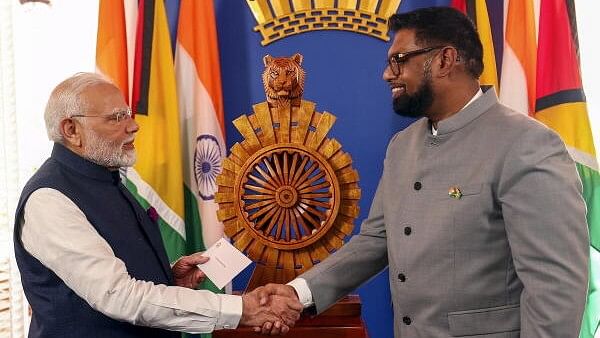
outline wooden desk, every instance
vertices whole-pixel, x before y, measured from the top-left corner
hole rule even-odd
[[[303,317],[297,322],[295,327],[290,330],[285,337],[288,338],[368,338],[368,334],[365,325],[361,318],[361,303],[358,295],[350,295],[341,300],[325,312],[315,317]],[[259,338],[257,337],[265,338],[266,336],[254,333],[251,328],[243,327],[233,330],[218,330],[213,333],[213,337],[218,338]]]

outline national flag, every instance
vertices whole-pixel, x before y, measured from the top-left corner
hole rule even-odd
[[[128,61],[127,35],[125,11],[123,0],[100,0],[96,53],[96,72],[101,74],[112,81],[121,91],[126,101],[129,102]]]
[[[599,335],[600,313],[600,178],[596,156],[580,74],[577,35],[573,0],[541,0],[539,15],[539,29],[537,55],[535,117],[560,134],[577,166],[583,185],[583,193],[587,208],[587,218],[590,235],[590,269],[588,299],[581,330],[580,338],[592,338]]]
[[[181,144],[176,84],[170,38],[165,8],[163,0],[147,0],[139,2],[139,8],[136,45],[132,103],[136,121],[140,127],[136,140],[138,158],[133,171],[127,173],[128,186],[142,204],[154,207],[160,216],[159,225],[167,253],[171,262],[185,254],[185,244],[186,236],[184,218],[183,168],[181,158]]]
[[[158,222],[169,260],[172,262],[186,253],[185,239],[183,177],[177,96],[172,51],[163,0],[139,1],[138,8],[134,8],[132,1],[114,0],[100,0],[97,51],[97,70],[116,83],[134,110],[136,122],[141,126],[136,138],[137,158],[136,165],[125,172],[124,183],[144,208],[154,207],[159,216]]]
[[[501,66],[501,76],[499,96],[501,102],[517,111],[532,115],[534,111],[536,90],[536,56],[537,50],[535,6],[539,6],[539,0],[519,0],[517,1],[508,1],[506,17],[503,62]]]
[[[221,171],[221,161],[225,154],[224,129],[224,118],[216,26],[212,1],[182,0],[180,4],[179,19],[175,57],[175,67],[179,98],[180,121],[182,137],[186,207],[186,220],[188,236],[188,250],[203,250],[210,246],[223,236],[223,224],[216,219],[217,205],[214,198],[217,187],[215,178]]]
[[[492,29],[488,12],[488,8],[485,0],[452,0],[451,6],[467,14],[472,18],[477,29],[483,46],[483,58],[484,68],[480,78],[480,83],[483,85],[492,85],[498,92],[498,78],[497,74],[494,41],[492,34]]]

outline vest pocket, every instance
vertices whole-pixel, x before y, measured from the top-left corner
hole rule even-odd
[[[520,330],[520,304],[509,305],[494,307],[452,312],[448,312],[449,330],[451,335],[455,337],[515,331]]]

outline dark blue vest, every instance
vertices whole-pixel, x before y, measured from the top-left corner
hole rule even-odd
[[[77,295],[58,277],[24,249],[20,240],[19,222],[26,202],[32,192],[43,187],[55,189],[65,195],[80,208],[97,231],[109,244],[117,257],[124,262],[130,275],[135,279],[149,281],[159,284],[173,285],[173,278],[157,224],[152,221],[145,211],[121,183],[118,171],[109,170],[86,160],[59,144],[55,144],[51,156],[27,183],[21,195],[16,212],[14,238],[16,258],[26,296],[32,308],[32,320],[28,337],[75,337],[79,338],[136,337],[180,337],[179,333],[163,330],[138,326],[112,319],[93,309],[81,298]],[[77,242],[77,238],[64,238],[65,241]]]

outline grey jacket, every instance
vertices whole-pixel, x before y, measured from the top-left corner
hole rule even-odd
[[[494,90],[490,89],[460,112],[438,123],[438,135],[433,137],[428,119],[421,119],[394,136],[387,149],[384,170],[367,219],[362,223],[361,231],[336,253],[300,277],[307,281],[319,313],[389,265],[394,317],[394,329],[396,338],[430,337],[434,338],[472,336],[493,338],[508,337],[577,337],[585,304],[588,276],[588,235],[585,206],[576,167],[559,136],[538,122],[499,104]]]

